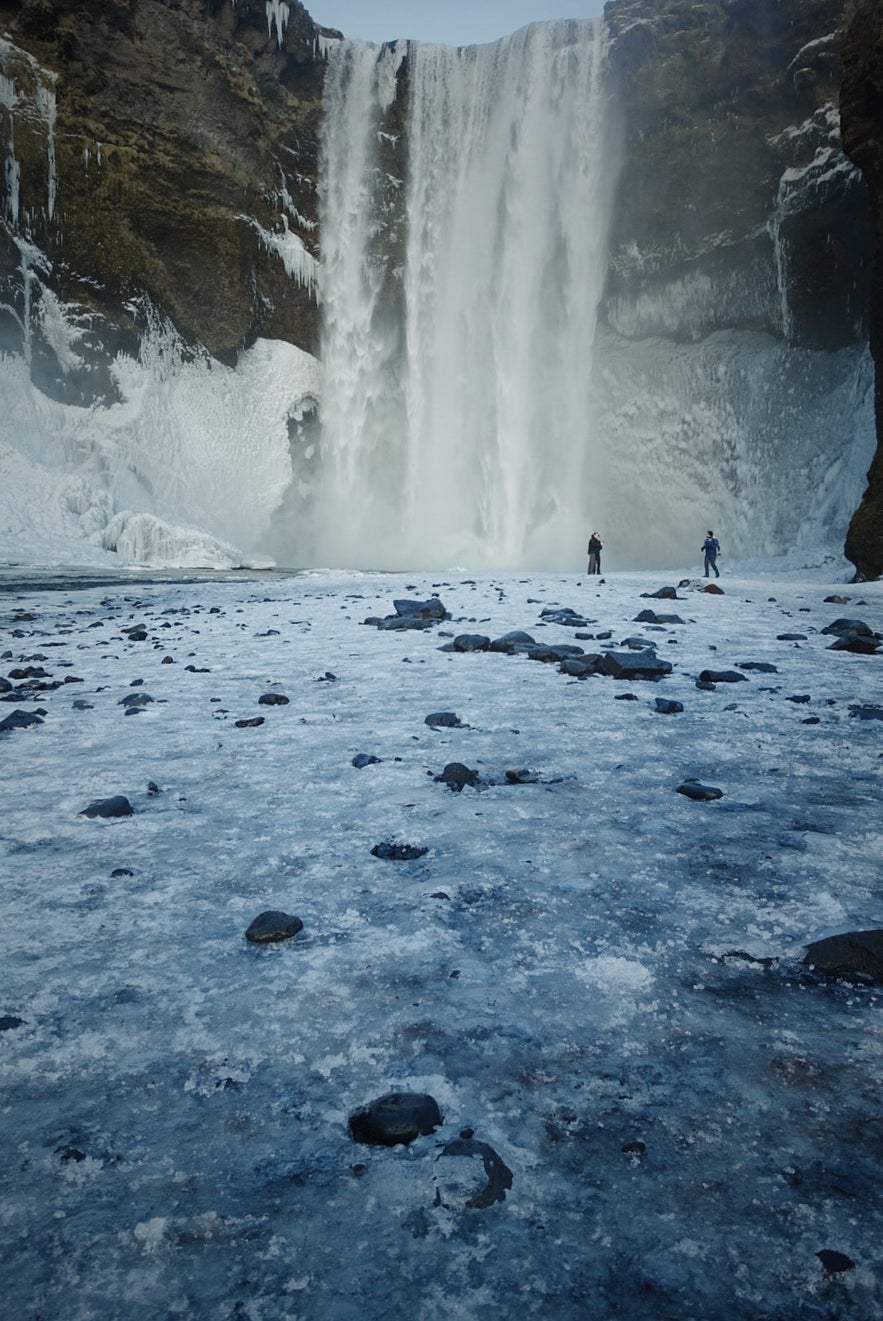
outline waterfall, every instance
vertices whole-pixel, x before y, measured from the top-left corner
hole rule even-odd
[[[601,23],[564,21],[530,26],[492,45],[464,48],[339,42],[328,56],[322,168],[322,427],[309,540],[300,553],[313,562],[388,567],[449,565],[571,567],[593,512],[592,479],[599,442],[593,420],[593,347],[597,309],[605,277],[608,200],[612,192],[602,110],[604,39]],[[394,99],[403,58],[406,62],[407,106]]]

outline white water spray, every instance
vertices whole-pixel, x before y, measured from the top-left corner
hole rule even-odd
[[[602,25],[565,21],[527,27],[494,45],[465,48],[410,46],[407,186],[395,175],[395,119],[384,113],[402,50],[346,42],[330,53],[326,90],[322,207],[324,332],[322,403],[323,437],[309,557],[326,564],[369,563],[383,567],[437,564],[570,566],[587,523],[595,439],[592,415],[592,353],[597,309],[605,273],[609,182],[601,108],[604,45]]]

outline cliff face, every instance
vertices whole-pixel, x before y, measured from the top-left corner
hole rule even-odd
[[[855,8],[854,0],[663,0],[612,0],[604,11],[612,38],[611,62],[624,124],[624,166],[613,224],[614,241],[607,313],[613,327],[622,335],[671,334],[692,340],[721,327],[751,327],[769,331],[802,348],[834,349],[865,338],[871,227],[864,186],[842,153],[837,109],[846,26]]]
[[[866,179],[871,201],[877,252],[871,299],[870,334],[871,349],[876,365],[875,411],[880,444],[868,475],[868,487],[862,503],[852,519],[846,543],[846,552],[863,578],[875,578],[883,574],[883,132],[883,0],[872,0],[859,8],[851,25],[844,54],[846,68],[841,100],[842,128],[845,148]]]
[[[21,0],[0,2],[0,131],[6,158],[5,224],[0,232],[0,275],[7,312],[0,325],[3,346],[21,348],[30,356],[35,383],[60,398],[84,402],[111,389],[100,366],[115,347],[137,337],[141,295],[187,339],[227,362],[258,335],[288,340],[313,349],[318,336],[315,290],[317,140],[323,72],[320,33],[301,4],[267,5],[261,0]],[[79,359],[91,344],[87,369],[63,371],[50,329],[53,298],[80,308]]]

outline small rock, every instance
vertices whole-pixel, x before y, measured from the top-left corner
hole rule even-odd
[[[103,800],[96,800],[78,814],[91,819],[98,818],[112,819],[125,817],[133,815],[133,808],[127,797],[123,795],[116,795]]]
[[[490,638],[480,634],[462,634],[453,639],[453,649],[458,652],[468,653],[473,652],[483,652],[488,650],[490,646]]]
[[[695,800],[704,801],[713,801],[723,797],[723,791],[716,787],[704,785],[695,780],[688,780],[678,786],[676,792]]]
[[[129,694],[117,703],[129,709],[144,707],[154,702],[154,698],[145,692]]]
[[[507,784],[512,785],[534,784],[539,782],[539,776],[537,773],[525,768],[505,770],[505,779]]]
[[[748,671],[762,673],[778,673],[777,667],[773,664],[765,662],[743,662],[738,664],[738,668]]]
[[[10,732],[14,730],[27,728],[43,724],[42,718],[34,712],[17,709],[0,721],[0,732]]]
[[[700,674],[699,678],[702,683],[733,683],[747,681],[746,675],[734,670],[717,671],[709,670],[703,670]]]
[[[655,700],[655,711],[662,714],[674,714],[683,712],[684,708],[683,704],[678,701],[657,697]]]
[[[883,720],[883,707],[873,704],[851,704],[849,707],[850,716],[862,720]]]
[[[778,641],[788,641],[793,642],[806,641],[808,636],[798,633],[784,633],[776,636]]]
[[[299,918],[277,910],[267,910],[258,915],[251,923],[245,933],[245,938],[252,943],[263,943],[279,942],[291,938],[303,929],[303,921]]]
[[[852,981],[876,984],[883,983],[883,930],[878,929],[849,932],[825,938],[811,943],[807,948],[803,961],[805,965],[821,975]]]
[[[626,701],[639,701],[637,695],[630,693],[615,694],[615,700]]]
[[[269,692],[261,695],[258,700],[260,704],[271,706],[276,705],[284,705],[289,704],[290,699],[282,694]]]
[[[241,719],[234,722],[237,728],[244,728],[257,727],[263,724],[265,721],[265,717],[254,717]]]
[[[425,718],[424,723],[433,728],[456,728],[461,727],[462,723],[458,715],[452,712],[437,712],[429,715]]]
[[[13,1030],[25,1024],[25,1020],[13,1015],[4,1015],[0,1017],[0,1031],[6,1031]]]
[[[460,792],[466,786],[475,787],[479,782],[479,776],[478,772],[469,768],[462,763],[454,762],[446,765],[440,775],[435,777],[435,781],[445,783],[453,792]]]
[[[855,1262],[845,1254],[833,1249],[821,1249],[816,1255],[828,1275],[843,1273],[855,1268]]]
[[[359,753],[353,758],[351,763],[355,768],[360,769],[364,768],[369,765],[378,764],[382,761],[380,758],[372,754]]]
[[[111,873],[111,879],[134,877],[134,872],[128,868],[121,867],[114,869]]]
[[[717,595],[721,595],[725,594],[723,589],[714,583],[710,583],[701,589],[704,593]]]
[[[427,1094],[397,1092],[386,1095],[355,1111],[349,1118],[348,1127],[353,1140],[360,1143],[385,1146],[408,1145],[419,1136],[433,1133],[444,1121],[435,1099]]]
[[[407,861],[413,861],[428,853],[428,847],[386,841],[375,845],[371,850],[371,855],[384,860]]]
[[[516,630],[508,633],[490,642],[489,651],[507,654],[512,654],[536,646],[536,640],[527,632]]]
[[[811,695],[807,694],[798,694],[789,696],[784,699],[795,704],[808,704],[811,700]]]

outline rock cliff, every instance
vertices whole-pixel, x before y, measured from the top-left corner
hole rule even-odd
[[[81,0],[4,0],[0,5],[0,113],[7,181],[0,260],[6,315],[0,328],[4,346],[26,346],[35,382],[59,397],[83,401],[110,388],[100,369],[109,349],[136,337],[149,299],[150,313],[170,320],[182,336],[225,362],[261,334],[315,349],[318,328],[315,290],[317,146],[323,72],[321,33],[300,3],[266,4],[261,0]],[[92,342],[88,369],[61,373],[48,328],[53,298],[80,308],[80,352]]]
[[[883,133],[883,1],[872,0],[860,6],[849,29],[845,53],[846,68],[841,97],[842,128],[845,148],[866,179],[870,195],[876,239],[876,259],[871,302],[870,331],[871,348],[876,364],[875,413],[880,444],[868,475],[868,489],[851,523],[846,544],[846,553],[862,578],[875,578],[883,574]]]
[[[611,61],[624,121],[624,166],[612,228],[614,237],[607,313],[615,330],[627,336],[661,332],[692,340],[721,327],[757,327],[807,349],[834,349],[866,338],[871,228],[865,186],[842,152],[837,109],[847,23],[855,8],[854,0],[663,0],[612,0],[604,10],[612,38]]]

